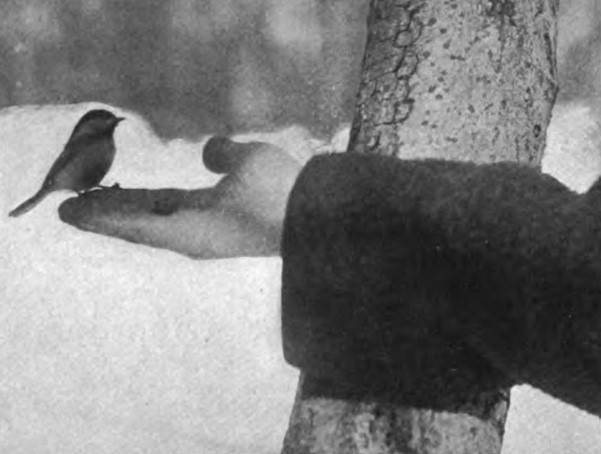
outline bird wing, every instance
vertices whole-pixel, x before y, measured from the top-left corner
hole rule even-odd
[[[45,178],[43,185],[43,187],[51,184],[54,179],[59,171],[64,168],[68,163],[74,159],[80,149],[84,144],[81,139],[74,139],[68,141],[60,154],[52,165]]]

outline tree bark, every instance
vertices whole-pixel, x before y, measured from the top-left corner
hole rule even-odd
[[[536,0],[517,2],[506,0],[480,0],[468,2],[430,0],[372,0],[368,20],[368,35],[356,108],[348,152],[391,154],[405,159],[438,158],[480,162],[513,161],[539,167],[545,145],[545,135],[557,91],[555,54],[557,0]],[[497,454],[501,451],[505,422],[509,405],[509,389],[493,390],[471,384],[469,390],[450,390],[443,385],[439,388],[441,395],[431,397],[438,403],[444,402],[443,407],[413,408],[382,392],[347,389],[341,394],[352,395],[353,399],[341,398],[340,384],[307,375],[301,372],[298,390],[283,449],[284,454],[318,453]]]
[[[368,26],[368,39],[364,58],[361,83],[351,137],[350,150],[394,155],[405,158],[442,158],[483,162],[509,160],[539,166],[545,145],[545,133],[557,91],[555,54],[557,0],[533,0],[522,2],[481,0],[472,2],[439,2],[431,0],[372,0]]]

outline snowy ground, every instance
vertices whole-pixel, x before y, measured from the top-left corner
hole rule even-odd
[[[65,194],[54,194],[23,218],[9,219],[5,213],[35,191],[70,133],[76,121],[91,105],[0,110],[0,154],[5,160],[1,168],[0,255],[4,257],[0,272],[0,453],[86,453],[209,453],[214,454],[279,453],[296,387],[297,372],[282,361],[279,332],[280,259],[246,259],[197,262],[175,254],[81,232],[59,222],[55,210]],[[514,389],[503,454],[598,454],[601,443],[601,421],[524,386]],[[116,131],[117,160],[105,183],[119,182],[124,187],[198,187],[212,184],[217,180],[203,169],[200,153],[203,143],[160,142],[143,120],[129,112],[121,112],[129,118]],[[585,107],[571,106],[557,111],[549,136],[549,152],[543,167],[576,189],[584,190],[601,172],[601,160],[596,143],[600,131]],[[285,147],[302,160],[323,145],[296,126],[280,132],[253,136]],[[334,148],[344,148],[344,133],[334,139]]]

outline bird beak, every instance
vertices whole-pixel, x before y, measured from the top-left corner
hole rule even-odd
[[[117,124],[120,123],[120,122],[125,120],[125,118],[123,117],[116,117],[115,123]]]

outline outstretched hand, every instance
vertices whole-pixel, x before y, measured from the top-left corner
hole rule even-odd
[[[61,220],[83,230],[119,238],[132,242],[170,250],[198,259],[279,255],[281,232],[288,196],[302,165],[276,146],[262,142],[238,143],[222,137],[213,137],[205,145],[203,155],[204,164],[210,171],[226,174],[214,187],[193,190],[171,189],[124,189],[116,187],[92,191],[78,197],[68,199],[59,206],[59,215]]]

